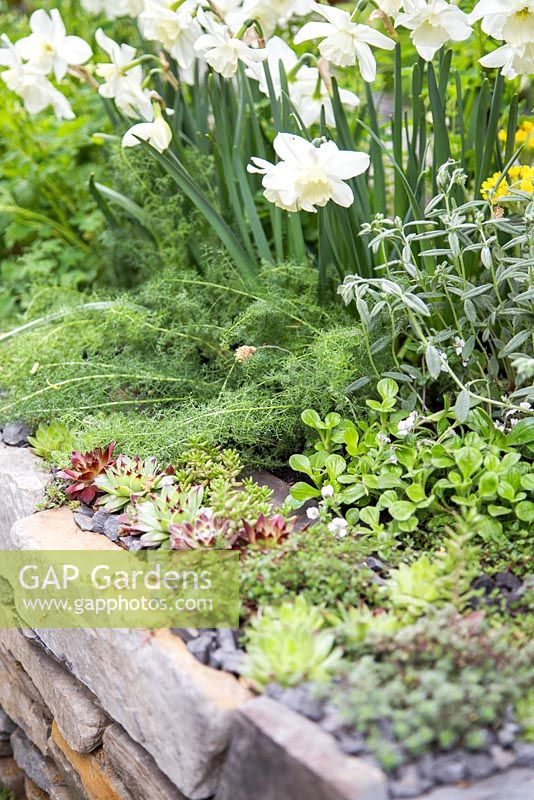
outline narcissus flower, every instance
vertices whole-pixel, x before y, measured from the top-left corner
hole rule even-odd
[[[159,106],[155,106],[155,119],[151,122],[139,123],[131,127],[124,135],[122,141],[122,146],[125,148],[136,146],[140,144],[139,139],[144,140],[161,153],[168,148],[172,140],[172,131],[169,125],[163,118]]]
[[[114,19],[125,16],[137,17],[141,12],[143,8],[144,0],[81,0],[81,4],[84,9],[90,13],[97,14],[104,12],[109,19]]]
[[[58,119],[73,119],[74,115],[69,102],[63,94],[51,84],[45,75],[29,63],[24,63],[17,50],[6,35],[2,35],[1,39],[4,46],[0,48],[0,67],[6,68],[0,75],[8,88],[21,98],[28,113],[37,114],[51,106]]]
[[[139,24],[144,37],[150,41],[157,41],[168,51],[182,69],[189,69],[195,61],[195,51],[194,46],[196,41],[202,33],[200,26],[193,15],[196,10],[198,3],[194,0],[186,0],[177,9],[171,0],[145,0],[144,10],[139,17]]]
[[[295,45],[313,39],[323,39],[319,47],[321,55],[335,65],[343,67],[353,65],[358,62],[361,73],[365,81],[370,82],[374,81],[376,76],[376,61],[369,45],[388,50],[394,49],[395,45],[393,40],[371,27],[353,22],[349,13],[339,9],[313,2],[313,9],[320,15],[325,18],[327,22],[308,22],[300,30],[294,40]]]
[[[195,52],[202,54],[207,63],[217,72],[227,79],[236,75],[239,60],[249,67],[267,58],[266,48],[252,48],[239,38],[233,36],[228,26],[218,23],[212,15],[206,13],[200,8],[197,15],[198,20],[206,32],[195,43]]]
[[[502,46],[480,59],[480,64],[485,67],[492,68],[496,67],[501,69],[501,74],[509,80],[512,80],[521,75],[529,75],[534,73],[534,41],[530,43],[518,45],[506,44]]]
[[[286,133],[279,133],[274,142],[275,152],[281,160],[275,165],[256,157],[252,157],[252,164],[247,167],[249,172],[263,174],[264,195],[266,199],[285,210],[293,212],[301,209],[310,212],[316,212],[318,207],[323,207],[331,200],[344,207],[350,207],[354,201],[353,191],[345,181],[360,175],[368,169],[370,162],[369,156],[361,152],[339,150],[333,141],[318,140],[312,143],[297,135]]]
[[[96,74],[105,81],[99,88],[99,93],[102,97],[115,100],[116,107],[126,116],[132,118],[137,118],[141,117],[148,121],[153,120],[153,110],[148,91],[142,89],[143,77],[143,72],[140,64],[127,68],[135,58],[136,50],[132,46],[125,44],[119,44],[105,35],[102,29],[98,29],[95,36],[97,43],[110,57],[111,63],[97,63],[96,68]]]
[[[472,30],[469,23],[469,16],[456,6],[450,4],[444,0],[432,0],[428,3],[424,0],[405,0],[404,5],[405,11],[397,16],[394,25],[404,27],[412,31],[411,38],[420,56],[427,61],[431,61],[438,50],[448,41],[463,41],[470,37]]]
[[[534,43],[534,0],[480,0],[475,7],[470,15],[471,22],[482,20],[481,29],[489,35],[497,39],[503,39],[507,43],[515,46]]]
[[[46,75],[53,72],[57,80],[61,80],[67,72],[69,65],[79,66],[85,63],[92,55],[91,46],[81,38],[76,36],[68,36],[60,12],[56,9],[52,9],[49,15],[44,9],[39,9],[30,16],[30,27],[32,34],[19,40],[15,46],[21,57],[31,63],[34,68]]]

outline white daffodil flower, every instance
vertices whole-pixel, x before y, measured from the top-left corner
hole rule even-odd
[[[367,154],[353,151],[341,151],[333,141],[324,141],[318,146],[297,135],[286,133],[279,133],[274,142],[274,148],[277,155],[281,160],[275,165],[256,157],[252,157],[252,163],[248,167],[249,172],[263,175],[264,195],[268,201],[287,211],[304,210],[315,213],[318,207],[323,207],[331,200],[344,207],[350,207],[355,200],[350,186],[344,182],[364,172],[369,168],[370,159]]]
[[[412,31],[411,38],[420,56],[427,61],[431,61],[438,50],[448,41],[463,41],[469,38],[472,32],[468,15],[456,6],[450,4],[444,0],[432,0],[428,3],[424,0],[404,0],[405,12],[399,14],[395,21],[395,26],[402,26]]]
[[[534,40],[534,0],[480,0],[475,7],[469,17],[471,22],[482,20],[481,26],[483,31],[494,38],[503,40],[507,43],[516,47],[525,44],[532,44]]]
[[[313,9],[327,20],[326,22],[309,22],[305,24],[295,37],[294,42],[298,44],[313,39],[323,39],[319,47],[321,55],[333,64],[342,67],[351,66],[358,62],[361,73],[365,81],[370,82],[374,81],[376,77],[376,61],[369,45],[388,50],[394,49],[395,45],[393,40],[376,30],[368,26],[352,22],[350,14],[340,9],[322,5],[313,2]]]
[[[299,64],[299,58],[293,49],[279,37],[275,36],[268,40],[266,47],[268,56],[265,62],[269,68],[276,97],[280,98],[282,91],[280,68],[281,63],[288,80],[289,97],[296,108],[305,126],[308,127],[320,121],[322,107],[325,109],[326,123],[331,127],[335,127],[335,116],[333,111],[332,100],[317,68]],[[269,97],[269,92],[264,65],[260,63],[246,70],[247,75],[259,82],[259,88],[262,93]],[[349,108],[354,109],[359,105],[360,101],[356,94],[346,89],[339,89],[341,102]]]
[[[39,9],[30,16],[30,28],[32,32],[29,36],[20,39],[15,46],[21,57],[29,62],[38,70],[47,75],[52,71],[57,80],[61,80],[67,72],[69,65],[79,66],[85,63],[92,55],[91,46],[80,37],[67,35],[60,13],[57,9],[52,9],[49,15],[44,9]]]
[[[117,107],[124,115],[130,118],[136,118],[140,116],[150,122],[153,118],[153,110],[148,91],[142,89],[143,73],[140,63],[126,70],[128,66],[134,59],[137,51],[132,46],[125,44],[119,44],[105,35],[102,29],[98,29],[95,35],[96,42],[110,57],[111,63],[97,63],[95,72],[98,77],[102,78],[105,82],[99,86],[99,93],[102,97],[114,100]]]
[[[88,13],[95,14],[105,13],[108,18],[112,20],[124,16],[137,17],[142,11],[144,4],[144,0],[81,0],[81,5]]]
[[[251,48],[240,39],[233,36],[228,26],[218,23],[213,16],[205,13],[203,9],[198,9],[197,19],[206,32],[198,38],[195,44],[195,52],[202,54],[207,63],[217,72],[226,78],[231,78],[236,74],[239,61],[250,67],[257,63],[266,59],[268,54],[265,48]]]
[[[130,128],[124,135],[122,141],[122,146],[125,148],[136,146],[140,144],[139,139],[144,140],[161,153],[168,148],[172,140],[172,131],[168,123],[164,120],[159,105],[155,109],[155,117],[153,122],[138,123]]]
[[[150,41],[157,41],[164,47],[177,62],[181,69],[189,69],[196,59],[194,46],[202,31],[199,24],[193,15],[196,11],[198,3],[194,0],[187,0],[174,10],[172,0],[145,0],[144,10],[139,17],[139,23],[143,36]]]
[[[490,68],[501,68],[502,75],[507,79],[512,80],[521,75],[530,75],[534,74],[534,41],[529,43],[516,46],[510,44],[506,44],[480,59],[480,64],[485,67]]]
[[[32,64],[24,63],[18,51],[5,34],[1,38],[4,45],[0,50],[0,67],[7,68],[0,74],[7,87],[22,99],[25,109],[31,114],[37,114],[51,106],[58,119],[71,119],[75,117],[69,102],[60,91],[56,89],[42,72],[36,71]]]
[[[290,19],[295,16],[306,16],[312,9],[312,0],[245,0],[241,7],[229,14],[227,18],[228,24],[236,30],[248,19],[253,19],[259,22],[265,35],[270,36],[276,28],[285,26]]]

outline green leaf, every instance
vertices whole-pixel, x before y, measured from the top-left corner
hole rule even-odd
[[[289,462],[290,467],[296,472],[302,472],[312,477],[313,473],[312,466],[311,467],[310,459],[306,456],[298,454],[295,454],[290,457]]]
[[[534,502],[524,500],[517,504],[515,511],[516,515],[521,521],[528,522],[534,522]]]
[[[308,426],[316,430],[324,430],[326,427],[322,421],[319,414],[315,410],[311,409],[307,409],[301,413],[301,417],[302,421]]]
[[[399,387],[395,380],[387,378],[380,380],[377,385],[377,390],[383,400],[387,400],[392,399],[396,397],[399,391]]]
[[[396,521],[407,521],[413,515],[416,510],[416,507],[414,503],[406,501],[398,501],[391,504],[388,508],[390,514]]]
[[[336,454],[332,454],[327,458],[326,463],[326,467],[330,480],[333,481],[337,480],[337,478],[345,472],[347,465],[345,459],[341,456]]]
[[[470,394],[467,389],[463,389],[458,395],[456,401],[454,409],[454,413],[456,420],[460,423],[464,423],[468,416],[470,408]]]
[[[96,202],[98,197],[100,197],[99,207],[103,210],[104,206],[101,199],[104,198],[110,203],[119,207],[141,227],[145,231],[150,235],[153,240],[157,243],[157,236],[149,215],[143,208],[129,198],[117,191],[100,183],[95,182],[92,175],[89,182],[90,189]],[[114,220],[111,224],[117,224],[116,218],[110,214],[109,209],[106,216],[110,222]]]
[[[534,442],[534,416],[529,417],[521,420],[513,427],[511,431],[506,437],[506,443],[511,446],[528,444]]]
[[[481,466],[483,460],[483,456],[478,450],[473,447],[468,446],[462,448],[456,452],[454,454],[455,461],[462,473],[465,481]]]
[[[302,482],[298,482],[292,486],[290,494],[296,500],[300,502],[304,502],[310,499],[321,497],[321,492],[309,484]]]
[[[436,347],[432,345],[428,345],[425,352],[425,359],[428,370],[432,378],[437,379],[441,372],[442,361],[439,352]]]
[[[481,477],[479,483],[479,492],[482,497],[489,497],[495,495],[497,491],[498,485],[498,475],[494,472],[485,472]]]

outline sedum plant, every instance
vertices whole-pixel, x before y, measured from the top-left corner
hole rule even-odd
[[[473,749],[484,748],[488,729],[495,730],[505,721],[508,708],[516,703],[532,685],[532,644],[512,645],[510,630],[503,628],[493,628],[479,612],[462,617],[448,608],[437,614],[429,615],[406,627],[373,640],[373,654],[365,655],[354,663],[344,662],[338,672],[339,680],[333,690],[334,704],[338,706],[340,718],[363,735],[368,749],[378,758],[386,769],[394,769],[404,762],[440,747],[468,746]]]
[[[75,437],[64,423],[54,421],[48,424],[44,423],[40,423],[34,435],[28,437],[28,441],[32,450],[36,455],[49,461],[52,461],[62,455],[66,451],[73,449],[75,442]]]
[[[132,502],[135,502],[151,493],[173,484],[175,480],[171,466],[163,471],[155,457],[142,460],[139,456],[130,457],[121,454],[112,466],[108,467],[103,474],[96,478],[95,485],[102,494],[96,504],[111,513],[119,511]]]
[[[332,674],[341,657],[341,651],[335,647],[335,638],[333,632],[325,627],[325,621],[322,607],[309,605],[305,598],[300,596],[293,602],[287,602],[275,608],[266,608],[256,617],[252,619],[247,629],[247,653],[243,675],[258,689],[264,689],[269,683],[278,683],[284,687],[295,686],[307,681],[326,681]]]
[[[101,489],[96,485],[96,481],[106,470],[114,465],[116,460],[113,455],[116,443],[112,442],[106,447],[98,448],[83,454],[78,451],[74,451],[71,456],[71,467],[58,472],[58,476],[69,483],[65,491],[69,498],[90,504],[94,502]]]

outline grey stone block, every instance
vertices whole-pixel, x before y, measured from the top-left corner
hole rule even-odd
[[[19,767],[31,781],[44,791],[49,793],[52,787],[61,782],[59,775],[53,762],[49,759],[44,757],[41,753],[19,729],[11,735],[11,742],[15,761]]]
[[[51,716],[41,696],[20,665],[12,659],[12,657],[0,648],[0,704],[9,716],[24,732],[44,756],[47,752],[47,742],[50,731],[51,721]]]
[[[97,748],[102,742],[102,737],[105,727],[110,723],[107,715],[103,712],[95,698],[89,690],[39,647],[31,643],[17,630],[0,631],[0,643],[21,664],[40,694],[69,745],[78,752],[87,753]]]
[[[236,713],[233,738],[223,771],[216,800],[250,800],[256,798],[263,800],[358,800],[386,800],[388,794],[386,778],[383,772],[361,759],[346,756],[340,752],[334,739],[311,722],[271,699],[264,697],[251,700]]]
[[[0,505],[0,548],[5,549],[12,549],[9,539],[9,532],[11,527],[16,520],[33,513],[38,502],[43,499],[46,486],[50,480],[50,475],[35,456],[27,449],[11,448],[0,442],[0,486],[3,490]]]
[[[188,800],[185,796],[174,786],[158,768],[154,760],[140,745],[136,744],[121,726],[115,724],[107,728],[104,737],[103,751],[107,760],[115,772],[126,786],[135,800],[146,800],[147,792],[150,786],[150,800]]]
[[[2,709],[0,709],[0,740],[3,741],[9,740],[10,735],[15,731],[16,725]]]

